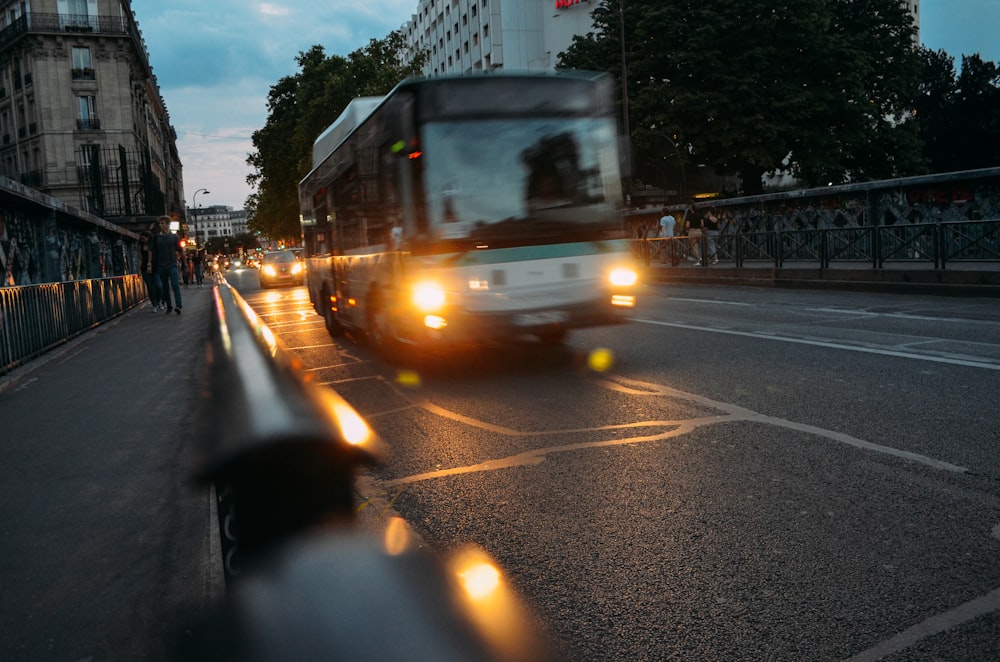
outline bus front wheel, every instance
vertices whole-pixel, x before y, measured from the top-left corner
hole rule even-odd
[[[378,351],[382,356],[388,359],[394,359],[399,349],[399,343],[396,337],[396,331],[392,323],[389,312],[378,296],[372,296],[368,312],[367,334],[372,347]]]

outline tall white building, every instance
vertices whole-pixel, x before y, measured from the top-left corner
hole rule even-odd
[[[919,35],[920,31],[920,18],[919,1],[915,0],[911,1],[903,0],[902,4],[908,10],[912,17],[915,29],[914,42],[918,46],[920,43]]]
[[[593,30],[592,10],[603,4],[602,0],[419,0],[416,12],[401,29],[411,50],[426,52],[429,57],[422,74],[429,76],[451,73],[467,73],[500,68],[511,70],[553,70],[560,53],[567,49],[575,35],[582,35]],[[916,0],[903,0],[903,4],[912,16],[917,30],[914,43],[919,44],[920,6]],[[617,2],[610,0],[609,6],[617,10]]]
[[[591,31],[593,24],[590,13],[598,3],[585,0],[420,0],[416,12],[401,29],[411,49],[426,51],[429,57],[423,72],[426,76],[448,73],[466,73],[500,68],[511,70],[554,70],[558,55],[571,44],[573,36]]]

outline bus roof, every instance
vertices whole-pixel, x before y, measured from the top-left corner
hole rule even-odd
[[[316,167],[340,145],[346,137],[368,117],[385,97],[381,96],[371,96],[369,97],[358,97],[351,100],[336,120],[314,141],[312,153],[312,168]]]
[[[587,80],[596,80],[609,77],[607,73],[581,70],[497,70],[478,73],[461,73],[447,74],[431,77],[410,77],[400,81],[386,96],[357,97],[351,100],[339,116],[313,143],[312,158],[312,169],[299,183],[300,187],[309,180],[326,159],[338,148],[351,133],[373,114],[375,110],[391,96],[410,87],[416,87],[459,80],[481,80],[487,78],[547,78]]]

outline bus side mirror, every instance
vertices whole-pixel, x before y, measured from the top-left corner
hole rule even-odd
[[[389,143],[393,154],[397,156],[409,156],[419,151],[419,141],[414,122],[415,108],[414,96],[410,93],[401,92],[392,97],[387,104],[387,126],[389,134]]]

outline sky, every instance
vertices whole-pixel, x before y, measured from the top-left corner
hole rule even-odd
[[[185,203],[191,207],[193,193],[204,188],[210,192],[197,195],[198,206],[224,205],[241,210],[251,190],[245,179],[250,171],[245,159],[253,149],[251,134],[265,125],[267,117],[266,96],[278,79],[298,73],[295,57],[315,45],[323,46],[327,55],[345,55],[403,26],[416,10],[418,0],[274,0],[262,3],[250,0],[132,0],[132,5],[149,54],[149,58],[177,136],[177,145],[184,170]],[[947,51],[960,66],[962,55],[977,53],[985,60],[1000,64],[1000,0],[914,0],[921,2],[921,42],[928,48]]]

